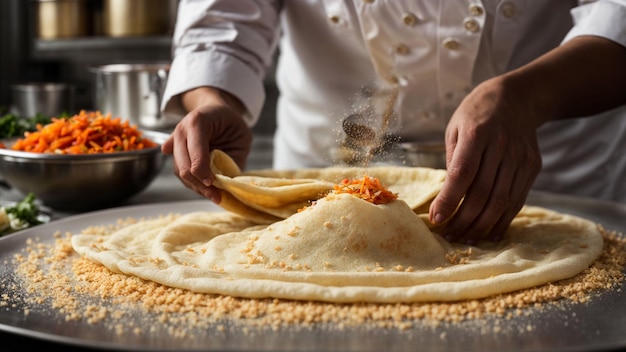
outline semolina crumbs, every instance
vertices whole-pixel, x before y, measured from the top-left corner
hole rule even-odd
[[[516,317],[527,316],[548,308],[565,309],[577,304],[583,304],[608,291],[619,290],[625,277],[624,270],[626,263],[626,238],[621,234],[609,231],[598,225],[606,243],[600,256],[587,270],[572,278],[532,288],[476,300],[440,303],[405,303],[389,304],[367,303],[339,304],[271,299],[250,299],[190,292],[123,274],[113,273],[103,266],[78,255],[71,246],[71,233],[55,233],[52,242],[45,243],[36,239],[28,239],[24,248],[13,257],[14,275],[3,278],[1,283],[13,293],[0,296],[0,306],[4,309],[21,309],[26,316],[34,309],[48,311],[51,316],[66,322],[76,322],[101,326],[116,334],[148,335],[166,332],[173,338],[193,338],[210,327],[218,332],[233,329],[240,331],[292,329],[327,329],[340,330],[352,327],[379,329],[391,329],[409,332],[419,328],[464,324],[475,328],[482,333],[516,333],[505,329],[497,321],[515,321]],[[88,228],[82,233],[107,234],[132,223],[143,220],[128,218],[114,225]],[[526,322],[515,328],[521,331],[531,331],[534,327]]]

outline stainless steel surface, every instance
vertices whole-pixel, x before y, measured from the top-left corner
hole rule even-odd
[[[15,114],[22,117],[32,117],[39,113],[46,117],[57,116],[62,113],[74,114],[74,89],[73,85],[65,83],[43,82],[29,82],[25,83],[15,84],[11,86],[12,92],[12,109]]]
[[[165,158],[158,147],[148,149],[128,152],[78,155],[43,154],[0,149],[0,173],[5,181],[24,195],[31,192],[47,206],[59,209],[96,209],[113,205],[135,195],[145,189],[159,174]],[[169,135],[164,133],[144,130],[144,135],[159,144],[163,143]]]
[[[398,152],[402,154],[407,166],[417,166],[444,169],[446,168],[445,145],[442,143],[412,142],[404,142],[397,145]]]
[[[169,72],[169,63],[151,63],[149,64],[116,64],[106,65],[90,68],[95,75],[95,108],[105,114],[110,113],[114,116],[127,120],[141,128],[150,129],[166,129],[174,126],[176,120],[168,119],[161,113],[160,108],[162,98]]]
[[[529,309],[533,314],[499,318],[483,318],[479,323],[473,322],[418,326],[409,330],[399,330],[379,328],[346,327],[342,330],[313,327],[309,329],[284,328],[269,332],[259,328],[219,330],[216,326],[193,338],[176,338],[165,332],[154,332],[145,336],[130,332],[121,334],[84,321],[65,321],[62,314],[55,315],[43,310],[31,309],[28,315],[24,314],[21,306],[5,308],[0,316],[0,329],[8,333],[65,346],[75,346],[83,348],[119,350],[145,350],[270,351],[314,350],[319,351],[381,351],[385,350],[406,351],[420,350],[429,351],[605,351],[626,348],[626,291],[623,283],[620,290],[611,291],[594,298],[588,303],[557,308]],[[105,224],[127,216],[146,216],[166,213],[174,209],[181,212],[218,209],[205,199],[178,202],[168,202],[112,209],[61,219],[0,240],[0,259],[5,265],[0,268],[0,282],[10,282],[12,277],[11,259],[24,245],[26,238],[37,236],[45,242],[53,240],[53,231],[77,231],[90,224]],[[626,232],[626,205],[543,193],[532,193],[528,203],[582,216],[603,224],[609,229]],[[0,294],[17,294],[7,285],[2,285]],[[138,316],[137,325],[146,326],[151,320]],[[495,325],[500,327],[499,333],[492,330]],[[530,324],[534,329],[526,329]]]
[[[172,38],[167,36],[149,37],[136,37],[120,38],[98,37],[92,37],[78,38],[70,40],[36,40],[34,43],[34,50],[45,53],[88,51],[104,51],[123,52],[142,51],[146,53],[153,53],[155,48],[161,51],[168,51],[171,46]]]
[[[103,13],[104,31],[105,35],[116,37],[137,36],[144,36],[166,34],[170,30],[172,17],[170,11],[174,10],[170,4],[171,0],[103,0],[104,14]]]
[[[425,167],[441,169],[446,169],[445,150],[445,146],[439,143],[425,142],[401,142],[399,137],[390,135],[383,137],[381,143],[377,143],[376,140],[355,139],[347,135],[341,145],[333,150],[331,155],[337,162],[352,166],[375,166],[392,165],[418,167]],[[352,132],[354,132],[361,127],[351,126]]]
[[[89,35],[91,31],[91,9],[89,0],[34,0],[35,10],[37,21],[37,34],[39,38],[48,40],[50,39],[83,37]]]

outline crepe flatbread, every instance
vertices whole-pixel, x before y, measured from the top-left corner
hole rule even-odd
[[[241,215],[260,223],[271,223],[289,217],[300,209],[325,196],[333,187],[343,179],[353,179],[366,175],[377,178],[391,190],[396,193],[418,214],[427,214],[430,203],[441,189],[446,174],[445,170],[417,167],[375,167],[371,168],[341,167],[318,168],[280,171],[272,170],[260,170],[243,173],[229,156],[220,150],[214,150],[211,155],[211,167],[216,179],[214,185],[222,191],[221,207],[227,210]]]
[[[72,245],[78,253],[104,265],[110,270],[136,276],[170,286],[201,292],[253,298],[267,297],[335,302],[388,302],[449,301],[475,299],[535,286],[571,277],[586,269],[601,254],[603,239],[596,225],[588,220],[536,207],[525,206],[510,226],[502,242],[473,246],[448,243],[431,230],[412,206],[401,197],[389,203],[376,205],[349,194],[336,194],[332,192],[285,218],[269,224],[262,224],[234,212],[198,212],[184,215],[174,220],[167,218],[143,221],[106,236],[77,234],[72,237]],[[280,176],[264,180],[259,175],[254,185],[273,185],[266,192],[276,192],[283,187]],[[286,189],[293,192],[292,186],[310,190],[317,178],[294,179]],[[235,198],[242,204],[262,213],[269,202],[248,204],[245,197]],[[308,170],[288,174],[312,176],[316,171]],[[222,173],[223,180],[240,177],[236,173]],[[345,175],[351,172],[337,169],[332,173]],[[388,171],[388,180],[394,180],[393,171]],[[318,175],[327,171],[317,170]],[[284,204],[291,204],[286,197]]]

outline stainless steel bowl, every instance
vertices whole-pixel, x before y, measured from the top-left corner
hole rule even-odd
[[[62,210],[95,210],[115,205],[141,192],[156,178],[163,166],[165,156],[158,147],[137,151],[82,155],[71,155],[32,153],[0,148],[0,174],[8,184],[24,194],[31,192],[47,206]],[[166,140],[169,134],[152,131],[142,131],[143,135],[160,145]],[[2,141],[9,149],[12,141]]]

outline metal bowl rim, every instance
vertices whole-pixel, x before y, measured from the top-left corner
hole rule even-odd
[[[155,142],[157,146],[140,150],[107,153],[87,154],[64,154],[38,153],[12,150],[8,149],[11,143],[17,139],[9,139],[1,140],[1,142],[8,143],[6,148],[0,148],[0,157],[5,160],[14,159],[25,159],[39,161],[65,161],[86,162],[94,160],[111,159],[126,159],[144,155],[160,154],[161,146],[169,136],[169,133],[147,130],[140,130],[143,136],[149,138]]]

